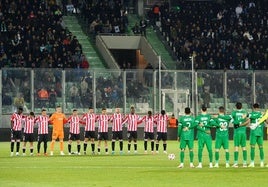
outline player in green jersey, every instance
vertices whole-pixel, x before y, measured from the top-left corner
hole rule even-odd
[[[219,113],[217,117],[213,119],[213,125],[216,126],[216,132],[215,151],[215,163],[214,167],[218,168],[219,166],[219,151],[221,147],[223,147],[225,151],[226,167],[226,168],[230,168],[229,161],[230,156],[229,151],[229,132],[228,127],[229,129],[229,124],[232,118],[230,115],[225,115],[225,108],[222,106],[220,106],[219,109]]]
[[[213,159],[212,146],[212,139],[211,134],[212,120],[210,115],[208,114],[207,113],[207,109],[204,105],[203,107],[202,105],[201,114],[197,116],[195,122],[197,126],[198,147],[198,159],[199,163],[197,167],[198,168],[202,168],[202,154],[205,144],[209,155],[209,167],[212,168],[213,168],[212,159]]]
[[[263,141],[263,133],[264,123],[261,123],[259,126],[257,123],[259,118],[260,119],[262,116],[262,114],[259,108],[259,104],[255,103],[253,106],[253,111],[249,114],[250,124],[250,144],[251,148],[250,153],[251,163],[250,161],[249,167],[255,167],[254,161],[255,155],[255,147],[256,143],[257,143],[259,147],[260,157],[260,167],[264,167],[264,160]]]
[[[190,168],[194,168],[193,162],[194,154],[193,150],[194,142],[194,136],[195,118],[191,115],[191,111],[189,107],[185,108],[185,115],[181,117],[180,117],[179,121],[178,132],[178,139],[180,142],[180,151],[181,149],[180,156],[180,166],[179,164],[178,168],[183,168],[184,166],[184,157],[186,146],[188,146],[190,158]]]
[[[232,111],[231,115],[232,117],[232,122],[234,126],[234,163],[233,167],[237,168],[238,166],[239,147],[240,146],[241,146],[243,153],[243,167],[247,167],[247,159],[246,140],[246,134],[247,116],[247,112],[243,109],[242,108],[242,103],[238,102],[236,104],[236,109]]]

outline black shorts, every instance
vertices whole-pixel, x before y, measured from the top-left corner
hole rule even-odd
[[[137,138],[137,131],[129,131],[128,130],[127,135],[128,140],[132,140],[132,139],[136,140]]]
[[[160,140],[166,141],[167,139],[167,133],[159,132],[157,132],[157,138],[155,138],[159,141]]]
[[[48,134],[38,134],[38,136],[37,141],[40,142],[48,142]]]
[[[98,135],[98,140],[108,140],[108,132],[99,132]]]
[[[148,139],[153,140],[154,138],[154,133],[150,132],[144,132],[144,139]]]
[[[84,138],[95,139],[95,131],[85,131],[84,134]]]
[[[34,142],[34,133],[24,133],[23,140],[23,142]]]
[[[80,140],[80,134],[78,134],[70,133],[69,136],[69,140],[75,141],[76,140]]]
[[[21,140],[22,136],[22,132],[20,131],[11,131],[11,140]]]
[[[117,139],[122,140],[123,138],[123,131],[113,131],[112,134],[112,140],[116,140]]]

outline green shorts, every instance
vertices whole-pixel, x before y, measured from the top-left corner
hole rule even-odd
[[[242,147],[246,147],[246,134],[244,133],[235,133],[234,136],[234,146],[237,147],[241,146]]]
[[[209,137],[203,137],[198,139],[198,149],[203,149],[206,144],[207,149],[212,149],[212,140],[211,136],[207,136]]]
[[[250,145],[255,145],[256,143],[261,146],[263,145],[263,136],[250,136]]]
[[[225,149],[229,149],[229,136],[216,136],[215,145],[215,149],[220,149],[222,147]]]
[[[193,149],[194,145],[194,140],[180,140],[180,149],[185,149],[186,147],[187,145],[189,149]]]

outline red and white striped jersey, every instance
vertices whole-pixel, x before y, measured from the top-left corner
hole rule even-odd
[[[99,122],[98,131],[99,132],[108,132],[108,122],[110,118],[107,114],[101,114],[97,116],[97,121]]]
[[[155,120],[153,116],[144,116],[141,120],[141,122],[144,122],[144,132],[154,132],[154,124]]]
[[[15,131],[21,131],[22,127],[22,120],[24,117],[21,113],[21,115],[17,113],[13,113],[11,117],[11,121],[13,122],[13,127],[11,128]]]
[[[168,120],[168,118],[169,120],[168,115],[157,114],[156,116],[155,114],[155,120],[157,124],[157,132],[163,132],[163,133],[167,132],[167,128]]]
[[[136,114],[128,114],[125,118],[123,122],[123,124],[128,123],[127,131],[137,131],[137,127],[139,120],[140,122],[140,117]]]
[[[96,114],[92,113],[87,113],[83,115],[82,120],[84,120],[86,124],[85,125],[85,131],[95,131],[95,124],[97,116]]]
[[[38,125],[38,134],[48,134],[48,125],[49,117],[48,115],[42,116],[44,115],[39,115],[41,116],[36,117],[35,121]]]
[[[25,118],[24,133],[31,134],[29,133],[33,133],[34,129],[35,122],[35,118],[33,117],[28,116]]]
[[[79,123],[80,125],[80,120],[79,116],[70,116],[67,121],[70,125],[70,127],[69,132],[73,134],[79,134],[80,132],[80,127]]]
[[[119,113],[115,113],[110,117],[110,121],[112,121],[112,131],[122,131],[122,130],[123,114]]]

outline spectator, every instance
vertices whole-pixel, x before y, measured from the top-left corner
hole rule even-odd
[[[18,93],[16,97],[14,99],[14,107],[16,108],[23,107],[25,104],[24,98],[22,94],[23,93]]]
[[[75,84],[73,84],[69,90],[71,101],[73,103],[73,107],[78,107],[80,106],[79,95],[79,90]]]
[[[249,3],[240,2],[240,4],[209,1],[201,1],[195,2],[181,1],[179,4],[180,9],[169,9],[167,3],[160,6],[161,24],[162,32],[166,39],[172,41],[171,46],[181,63],[178,67],[182,68],[189,69],[187,61],[192,54],[196,51],[195,64],[195,68],[200,69],[267,69],[267,40],[268,36],[266,26],[267,28],[267,6],[262,0],[255,3]]]
[[[146,37],[146,33],[147,23],[145,19],[146,18],[142,18],[140,21],[140,31],[142,35]]]
[[[49,100],[49,95],[48,90],[43,87],[44,88],[41,88],[38,92],[38,98],[39,104],[41,108],[45,108],[47,107],[47,103]]]

